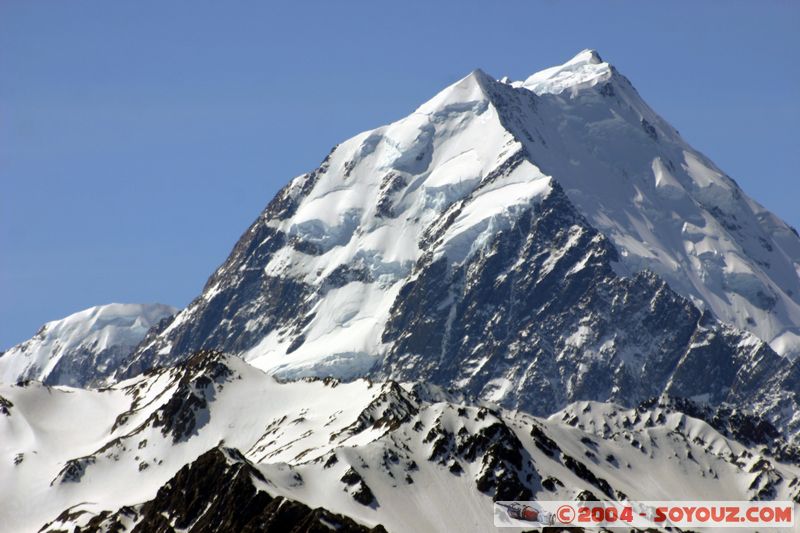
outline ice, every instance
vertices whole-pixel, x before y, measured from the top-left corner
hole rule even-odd
[[[661,158],[658,157],[653,160],[652,169],[655,180],[656,190],[667,199],[678,200],[686,196],[686,192],[678,180],[671,174],[669,170],[664,164]]]

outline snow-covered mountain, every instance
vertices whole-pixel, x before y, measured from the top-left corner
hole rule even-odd
[[[629,81],[590,50],[563,64],[515,83],[475,71],[397,122],[358,135],[335,147],[318,169],[293,179],[266,207],[191,305],[179,312],[165,306],[101,306],[46,325],[36,337],[0,355],[0,522],[13,531],[323,531],[491,531],[493,499],[791,499],[800,503],[800,239],[795,231],[754,201],[644,103]],[[103,389],[84,390],[52,385],[109,385]]]
[[[36,531],[47,523],[49,530],[72,531],[76,524],[90,531],[166,531],[181,530],[290,531],[298,524],[343,524],[343,531],[362,531],[380,524],[389,531],[492,531],[492,500],[513,499],[685,499],[709,497],[734,500],[777,498],[800,500],[800,450],[784,443],[769,423],[737,411],[713,411],[684,400],[654,399],[633,409],[582,401],[543,419],[424,385],[356,380],[345,384],[332,379],[280,382],[238,358],[200,352],[177,367],[153,371],[103,390],[81,390],[30,383],[0,388],[0,523],[10,531]]]
[[[94,307],[75,313],[65,318],[49,322],[42,326],[33,338],[19,344],[0,354],[0,383],[14,383],[24,380],[37,380],[50,385],[84,386],[99,383],[116,371],[121,363],[126,360],[148,331],[162,320],[176,313],[178,309],[160,304],[123,304],[114,303]]]
[[[355,136],[336,147],[315,171],[292,179],[244,234],[225,263],[210,278],[202,294],[170,322],[149,332],[120,376],[131,376],[153,366],[178,362],[199,349],[221,349],[279,376],[369,376],[458,386],[475,395],[545,416],[577,400],[611,401],[629,406],[662,393],[754,408],[790,434],[798,429],[800,322],[800,240],[796,232],[751,199],[642,101],[627,79],[594,52],[585,50],[563,65],[534,74],[523,82],[498,81],[478,70],[449,87],[402,120]]]

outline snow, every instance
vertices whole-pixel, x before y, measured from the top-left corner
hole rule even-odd
[[[442,252],[454,263],[460,263],[484,246],[486,241],[498,232],[508,228],[526,207],[532,207],[536,200],[541,199],[551,190],[548,178],[532,165],[525,162],[508,176],[477,192],[448,229],[443,239]]]
[[[531,89],[538,96],[535,109],[523,109],[515,114],[522,125],[512,128],[530,154],[531,161],[565,188],[568,196],[594,226],[610,238],[621,253],[623,273],[648,268],[663,277],[673,289],[714,312],[717,317],[770,343],[782,354],[792,358],[800,354],[800,278],[795,267],[800,259],[800,239],[787,225],[751,199],[727,175],[691,146],[644,102],[628,80],[590,51],[584,51],[563,65],[535,74],[514,87]],[[524,132],[536,131],[547,143],[530,141]]]
[[[772,339],[769,346],[778,353],[792,353],[796,346],[800,346],[800,334],[791,331],[787,331]]]
[[[477,69],[464,78],[443,90],[430,100],[417,109],[416,113],[427,115],[435,115],[442,116],[451,113],[460,113],[464,110],[478,110],[485,109],[490,103],[484,89],[484,84],[493,81],[486,73]]]
[[[583,87],[593,85],[600,81],[608,78],[611,74],[610,65],[602,61],[596,51],[587,49],[580,52],[565,64],[547,69],[533,74],[524,81],[521,86],[538,94],[557,94],[567,90],[575,91]]]
[[[269,480],[261,489],[356,518],[366,524],[382,524],[390,531],[492,531],[492,496],[478,491],[476,481],[488,462],[479,455],[472,461],[456,457],[464,472],[457,476],[431,458],[433,443],[425,437],[434,429],[454,435],[473,434],[493,424],[505,424],[522,444],[524,468],[530,468],[536,498],[569,500],[585,489],[599,495],[597,488],[565,467],[561,454],[570,456],[633,500],[707,498],[710,493],[717,499],[746,500],[754,496],[750,486],[757,474],[749,470],[763,454],[724,437],[706,423],[670,410],[638,411],[596,402],[578,402],[546,419],[498,409],[478,417],[479,406],[440,400],[421,401],[407,395],[413,384],[379,383],[357,380],[346,384],[305,381],[282,383],[235,358],[221,359],[234,373],[226,382],[217,384],[207,411],[197,413],[207,422],[186,440],[175,443],[148,422],[149,416],[169,400],[185,370],[168,370],[128,380],[105,390],[51,389],[35,383],[24,387],[0,385],[0,395],[14,403],[9,415],[0,415],[0,522],[6,529],[23,533],[36,530],[75,504],[92,513],[138,504],[154,497],[158,489],[182,466],[220,443],[240,450]],[[339,479],[352,467],[373,492],[380,505],[369,507],[356,502]],[[67,460],[91,455],[80,481],[52,483]],[[394,409],[404,409],[398,393],[411,405],[406,422],[395,424],[357,424],[368,412],[377,421]],[[530,431],[536,425],[561,448],[553,458],[535,444]],[[798,467],[772,461],[773,466],[787,481],[800,475]],[[551,493],[541,488],[540,482],[550,476],[564,484]],[[777,484],[778,499],[790,499],[788,483]],[[324,466],[333,453],[338,459],[334,465]],[[399,460],[386,462],[387,452],[394,454]],[[499,380],[495,385],[501,388],[509,385]],[[120,420],[120,413],[135,410]],[[13,458],[25,454],[18,465]]]
[[[673,289],[712,310],[716,316],[767,341],[782,354],[793,357],[800,352],[800,241],[787,225],[746,196],[732,180],[688,144],[642,100],[633,87],[594,51],[585,50],[564,64],[532,75],[526,81],[502,85],[478,70],[444,90],[405,119],[349,140],[333,153],[331,168],[297,212],[300,221],[315,217],[331,226],[325,229],[340,246],[318,258],[307,258],[307,272],[358,262],[359,253],[379,265],[393,264],[388,284],[410,275],[410,267],[419,257],[418,239],[439,213],[461,210],[433,252],[458,264],[483,247],[489,237],[509,227],[514,219],[548,193],[551,180],[557,181],[590,222],[613,242],[622,256],[621,272],[649,269],[664,277]],[[391,171],[405,176],[408,186],[395,195],[395,219],[376,218],[374,210],[382,176]],[[516,126],[509,126],[496,109],[497,93],[510,102],[520,89],[534,92],[536,107],[515,109]],[[482,181],[513,154],[524,149],[528,157],[509,174],[487,184]],[[331,218],[349,209],[359,210],[360,223]],[[345,160],[353,166],[348,178],[340,175]],[[601,95],[600,84],[612,86],[612,96]]]
[[[175,308],[160,304],[125,304],[114,303],[93,307],[45,324],[33,338],[11,348],[0,356],[0,383],[14,383],[23,379],[45,380],[62,358],[85,357],[85,351],[97,354],[112,348],[132,350],[142,339],[151,327],[162,319],[175,313]]]
[[[329,291],[327,298],[320,303],[314,311],[314,318],[306,329],[306,341],[289,357],[285,356],[286,348],[276,337],[269,337],[245,354],[244,358],[259,368],[266,369],[284,378],[291,378],[311,375],[316,376],[334,375],[347,379],[366,374],[376,362],[380,347],[381,326],[387,320],[391,305],[399,289],[399,284],[385,292],[380,285],[354,282],[343,287]]]
[[[466,187],[474,181],[481,178],[476,172],[480,167],[480,163],[475,149],[470,149],[449,159],[438,166],[431,172],[425,181],[425,187],[432,189],[436,189],[451,186],[461,187],[466,182]]]
[[[276,330],[241,355],[259,367],[283,377],[335,375],[348,378],[367,371],[378,361],[383,349],[380,338],[396,294],[422,252],[419,245],[422,235],[439,216],[458,205],[464,205],[459,218],[442,239],[435,253],[447,256],[452,263],[461,262],[481,248],[481,243],[495,232],[508,227],[523,210],[531,207],[549,191],[549,179],[528,161],[488,183],[484,180],[522,148],[502,125],[483,87],[493,81],[481,72],[475,72],[446,89],[408,117],[387,126],[360,134],[338,146],[329,157],[329,166],[289,221],[265,221],[269,226],[286,232],[289,236],[314,244],[321,253],[314,256],[287,246],[274,253],[265,269],[265,274],[278,277],[289,276],[320,287],[328,275],[342,265],[363,267],[369,274],[369,279],[325,292],[313,310],[314,317],[303,330],[305,341],[294,351],[287,353],[290,340]],[[391,196],[393,216],[378,216],[376,207],[382,194],[382,183],[391,177],[401,178],[406,185]]]
[[[673,176],[665,165],[660,157],[656,157],[653,161],[652,165],[652,169],[655,180],[656,190],[666,198],[672,200],[679,200],[685,196],[686,192],[678,180]]]

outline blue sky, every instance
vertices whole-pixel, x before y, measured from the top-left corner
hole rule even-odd
[[[646,100],[696,147],[707,154],[751,195],[796,227],[800,227],[800,149],[797,131],[800,89],[800,9],[796,2],[437,2],[289,2],[279,7],[266,2],[35,2],[2,0],[0,10],[0,350],[31,336],[42,323],[102,302],[158,302],[185,306],[278,188],[294,176],[317,166],[333,145],[359,132],[402,117],[442,88],[478,67],[497,77],[523,78],[539,69],[565,61],[583,48],[595,48],[632,81]]]

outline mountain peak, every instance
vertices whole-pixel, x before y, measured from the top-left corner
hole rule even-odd
[[[465,105],[469,106],[477,104],[484,108],[489,98],[486,91],[487,86],[495,82],[495,80],[478,67],[464,77],[444,89],[417,109],[417,113],[432,114],[442,110],[453,109],[449,107],[456,104],[459,110]]]
[[[444,89],[427,102],[418,108],[417,112],[425,114],[433,114],[442,109],[450,109],[451,104],[467,104],[486,103],[489,99],[491,85],[498,82],[528,89],[537,94],[557,94],[569,89],[576,90],[594,85],[611,77],[614,71],[613,67],[604,61],[595,49],[584,49],[563,64],[545,69],[529,76],[525,81],[509,83],[508,77],[497,80],[478,67],[467,75]]]
[[[567,64],[585,63],[594,64],[599,64],[604,62],[601,57],[597,51],[593,49],[584,49],[567,62]]]
[[[537,94],[558,94],[568,89],[575,90],[585,87],[592,86],[601,81],[607,80],[613,74],[613,66],[603,61],[597,51],[590,49],[585,49],[563,64],[542,70],[529,76],[521,85]]]

